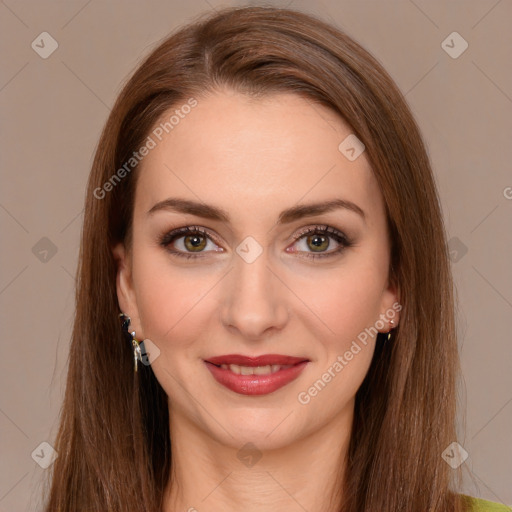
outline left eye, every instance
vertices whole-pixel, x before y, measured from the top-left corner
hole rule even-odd
[[[334,256],[340,253],[352,244],[345,235],[337,230],[328,226],[318,226],[313,228],[309,228],[305,231],[299,234],[296,240],[302,247],[298,250],[286,250],[289,252],[295,252],[304,253],[302,257],[311,258],[318,258]],[[326,252],[331,245],[332,238],[339,245],[333,250]]]

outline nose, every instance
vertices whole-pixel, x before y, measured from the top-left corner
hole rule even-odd
[[[270,266],[266,250],[252,263],[247,262],[237,254],[234,255],[234,268],[227,274],[223,289],[221,315],[224,326],[232,331],[236,331],[241,338],[254,341],[260,340],[270,332],[274,330],[282,330],[288,321],[289,313],[289,301],[291,292],[278,276],[278,272]]]

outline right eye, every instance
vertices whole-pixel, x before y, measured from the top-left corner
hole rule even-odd
[[[208,245],[208,241],[215,245],[213,237],[207,231],[202,228],[194,226],[185,226],[187,227],[178,228],[171,231],[162,236],[160,240],[160,245],[168,250],[172,254],[181,257],[189,258],[202,257],[204,252],[224,252],[222,248],[215,249],[212,251],[204,250]],[[175,245],[179,246],[178,250]]]

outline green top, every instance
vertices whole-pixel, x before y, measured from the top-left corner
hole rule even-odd
[[[468,497],[471,501],[473,507],[471,512],[512,512],[512,507],[505,505],[473,497]]]

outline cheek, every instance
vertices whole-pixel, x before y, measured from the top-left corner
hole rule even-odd
[[[319,427],[326,417],[334,417],[351,402],[368,372],[375,349],[375,333],[370,329],[379,317],[379,310],[382,291],[382,277],[378,268],[362,264],[358,266],[352,264],[321,276],[317,274],[316,280],[302,279],[302,288],[310,311],[305,310],[301,322],[312,333],[318,333],[315,339],[317,362],[305,386],[297,397],[298,402],[307,414],[309,429]]]
[[[329,345],[334,344],[337,350],[341,350],[367,328],[374,325],[375,321],[379,318],[384,280],[380,267],[364,262],[361,257],[358,263],[354,264],[357,258],[353,258],[350,262],[339,267],[301,277],[299,281],[294,284],[293,288],[301,290],[300,297],[309,308],[303,310],[312,328],[314,323],[324,336],[320,335],[318,339],[324,339]]]
[[[205,321],[213,318],[211,310],[206,312],[205,308],[212,308],[212,303],[207,298],[220,278],[207,269],[202,272],[197,269],[186,269],[172,264],[165,255],[148,249],[139,251],[138,258],[134,258],[133,272],[137,298],[137,305],[144,337],[152,340],[162,350],[168,349],[171,344],[173,349],[184,349],[204,335]]]

